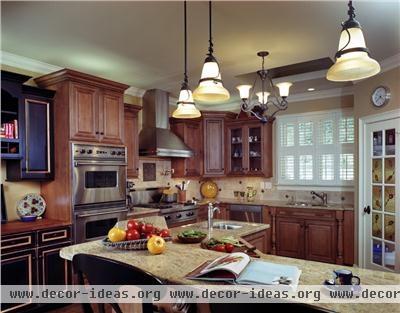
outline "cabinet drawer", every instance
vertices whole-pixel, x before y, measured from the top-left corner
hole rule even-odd
[[[38,244],[41,245],[45,245],[59,243],[67,241],[69,241],[71,237],[71,227],[67,226],[69,227],[65,227],[54,229],[50,229],[42,230],[38,232]]]
[[[335,218],[335,211],[322,210],[314,209],[307,209],[287,208],[277,208],[276,215],[279,216],[295,217],[304,218],[332,219],[333,221]]]
[[[1,237],[1,245],[0,249],[2,254],[18,250],[23,250],[33,248],[36,246],[36,238],[35,233],[25,233],[21,234],[7,235]]]

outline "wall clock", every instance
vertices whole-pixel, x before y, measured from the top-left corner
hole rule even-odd
[[[373,92],[371,96],[371,100],[374,106],[379,107],[381,107],[388,103],[391,97],[390,89],[388,87],[384,86],[378,86]]]

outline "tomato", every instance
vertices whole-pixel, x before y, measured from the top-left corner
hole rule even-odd
[[[226,252],[225,245],[223,244],[218,244],[216,245],[211,249],[219,252]]]
[[[147,245],[147,247],[150,253],[153,254],[160,254],[164,252],[166,248],[166,244],[164,239],[162,237],[158,236],[153,236],[148,240]]]
[[[126,236],[126,240],[136,240],[140,239],[140,235],[138,231],[135,229],[131,229],[127,231]]]
[[[134,230],[139,230],[139,222],[133,219],[131,220],[129,220],[127,224],[127,230],[136,229]]]
[[[160,236],[164,238],[166,237],[170,237],[170,231],[167,229],[162,229],[160,233]]]
[[[160,229],[158,227],[154,227],[153,229],[153,233],[157,235],[161,234],[160,233]]]
[[[146,233],[145,235],[145,239],[149,239],[153,236],[156,236],[154,234],[150,233]]]
[[[140,238],[142,239],[146,239],[147,238],[147,234],[145,233],[140,233]]]
[[[226,252],[231,253],[233,251],[234,247],[235,246],[229,243],[227,243],[226,242],[225,247]]]
[[[146,233],[146,225],[142,223],[139,223],[139,228],[138,230],[141,234]]]
[[[126,237],[126,232],[122,229],[115,227],[112,227],[108,233],[108,237],[111,242],[113,242],[124,241]]]
[[[145,225],[145,232],[148,233],[152,233],[154,228],[152,224],[148,223],[146,224]]]

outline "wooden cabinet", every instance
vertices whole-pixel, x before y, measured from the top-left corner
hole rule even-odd
[[[20,156],[17,158],[9,157],[7,163],[7,180],[11,181],[28,180],[34,180],[43,181],[53,179],[54,175],[53,144],[53,117],[52,113],[54,91],[34,87],[25,85],[21,85],[18,100],[11,104],[10,97],[6,97],[7,91],[2,89],[2,96],[4,103],[2,106],[2,120],[10,122],[10,117],[14,123],[14,139],[2,139],[2,141],[6,140],[11,140],[15,146],[8,145],[8,152],[12,152],[15,147],[15,154]],[[1,81],[6,80],[17,74],[9,73]],[[8,88],[6,84],[1,88]]]
[[[139,155],[138,134],[139,130],[138,119],[138,113],[141,109],[141,107],[135,105],[125,104],[124,117],[124,126],[125,136],[124,143],[126,147],[127,159],[127,178],[137,178],[139,173]]]
[[[64,226],[55,228],[1,236],[1,284],[4,285],[67,285],[72,283],[72,272],[71,263],[59,256],[59,252],[61,248],[71,245],[71,226]],[[27,302],[19,304],[1,304],[1,310],[9,312],[19,312],[22,310],[39,309],[43,309],[45,305],[39,304],[31,304]]]
[[[278,217],[276,221],[276,250],[278,255],[279,255],[297,258],[304,258],[304,224],[303,220],[299,220],[295,218],[282,218]]]
[[[232,121],[226,122],[226,160],[227,168],[226,172],[228,175],[241,176],[239,175],[272,177],[273,173],[272,162],[272,123],[263,124],[258,121],[253,120],[249,118],[245,118]]]
[[[203,173],[203,157],[202,124],[200,119],[193,119],[187,120],[170,118],[170,122],[172,131],[192,150],[194,155],[189,158],[172,158],[171,162],[171,166],[174,170],[172,177],[176,178],[179,177],[200,177]]]
[[[71,83],[71,101],[70,106],[71,122],[70,135],[72,140],[92,141],[115,144],[122,144],[124,135],[123,128],[124,115],[123,104],[123,94],[110,91],[91,86],[81,83]]]
[[[203,177],[220,177],[225,175],[225,123],[226,113],[218,112],[202,112],[203,120],[204,156],[204,170]]]
[[[260,251],[264,253],[267,253],[267,239],[268,239],[266,230],[264,230],[259,232],[251,234],[247,236],[243,236],[242,238],[249,243],[254,246]]]
[[[269,211],[272,213],[272,252],[278,255],[330,263],[343,264],[344,257],[343,254],[343,218],[341,218],[343,211],[308,209],[286,208],[275,208]],[[345,264],[352,265],[353,259],[347,256]]]

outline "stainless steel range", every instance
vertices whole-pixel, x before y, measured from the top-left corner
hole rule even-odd
[[[126,214],[128,210],[126,206],[126,164],[125,147],[120,147],[78,144],[72,144],[73,199],[74,209],[74,230],[75,242],[78,243],[97,239],[105,236],[110,228],[118,221],[126,219]]]
[[[180,226],[184,224],[193,223],[197,222],[197,205],[190,203],[184,203],[186,204],[178,203],[149,203],[145,204],[140,204],[134,205],[138,207],[155,208],[160,209],[160,215],[164,217],[166,221],[169,228]]]

